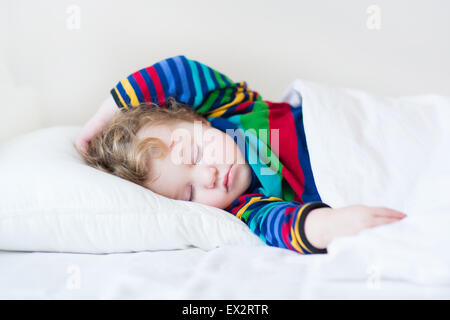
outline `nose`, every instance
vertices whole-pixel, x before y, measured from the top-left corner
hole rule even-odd
[[[218,172],[217,168],[213,167],[205,167],[200,174],[201,184],[204,188],[210,189],[215,187],[217,178]]]

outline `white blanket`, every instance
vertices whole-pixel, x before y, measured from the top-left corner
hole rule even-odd
[[[318,190],[323,201],[334,207],[358,204],[390,207],[404,212],[409,216],[400,222],[367,230],[356,236],[336,239],[329,248],[329,253],[335,260],[328,269],[327,276],[340,279],[349,279],[367,277],[367,273],[374,272],[386,279],[406,280],[423,284],[450,284],[450,98],[434,95],[394,98],[381,98],[358,90],[332,88],[327,86],[296,79],[284,94],[283,100],[295,105],[302,101],[305,129],[312,167]]]

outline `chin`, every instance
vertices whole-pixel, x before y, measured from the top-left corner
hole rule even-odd
[[[220,207],[219,205],[218,208],[223,209],[227,208],[234,200],[234,199],[231,200],[224,203],[221,203]]]

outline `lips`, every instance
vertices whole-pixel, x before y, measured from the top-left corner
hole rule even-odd
[[[223,184],[225,188],[227,191],[228,193],[229,183],[229,176],[231,171],[231,167],[232,169],[233,165],[231,165],[228,170],[224,177],[223,182]]]

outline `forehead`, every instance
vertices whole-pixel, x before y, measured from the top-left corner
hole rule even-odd
[[[151,137],[155,137],[160,139],[168,146],[175,142],[174,140],[179,141],[181,136],[184,137],[190,137],[194,140],[201,138],[220,135],[226,135],[226,134],[210,125],[206,125],[201,121],[196,121],[192,122],[186,121],[177,121],[177,122],[166,124],[148,125],[143,127],[138,131],[137,136],[140,139]]]
[[[166,145],[170,145],[171,136],[172,130],[170,126],[168,125],[156,125],[152,126],[148,125],[143,127],[137,132],[137,138],[142,139],[150,137],[155,137],[161,139]]]

